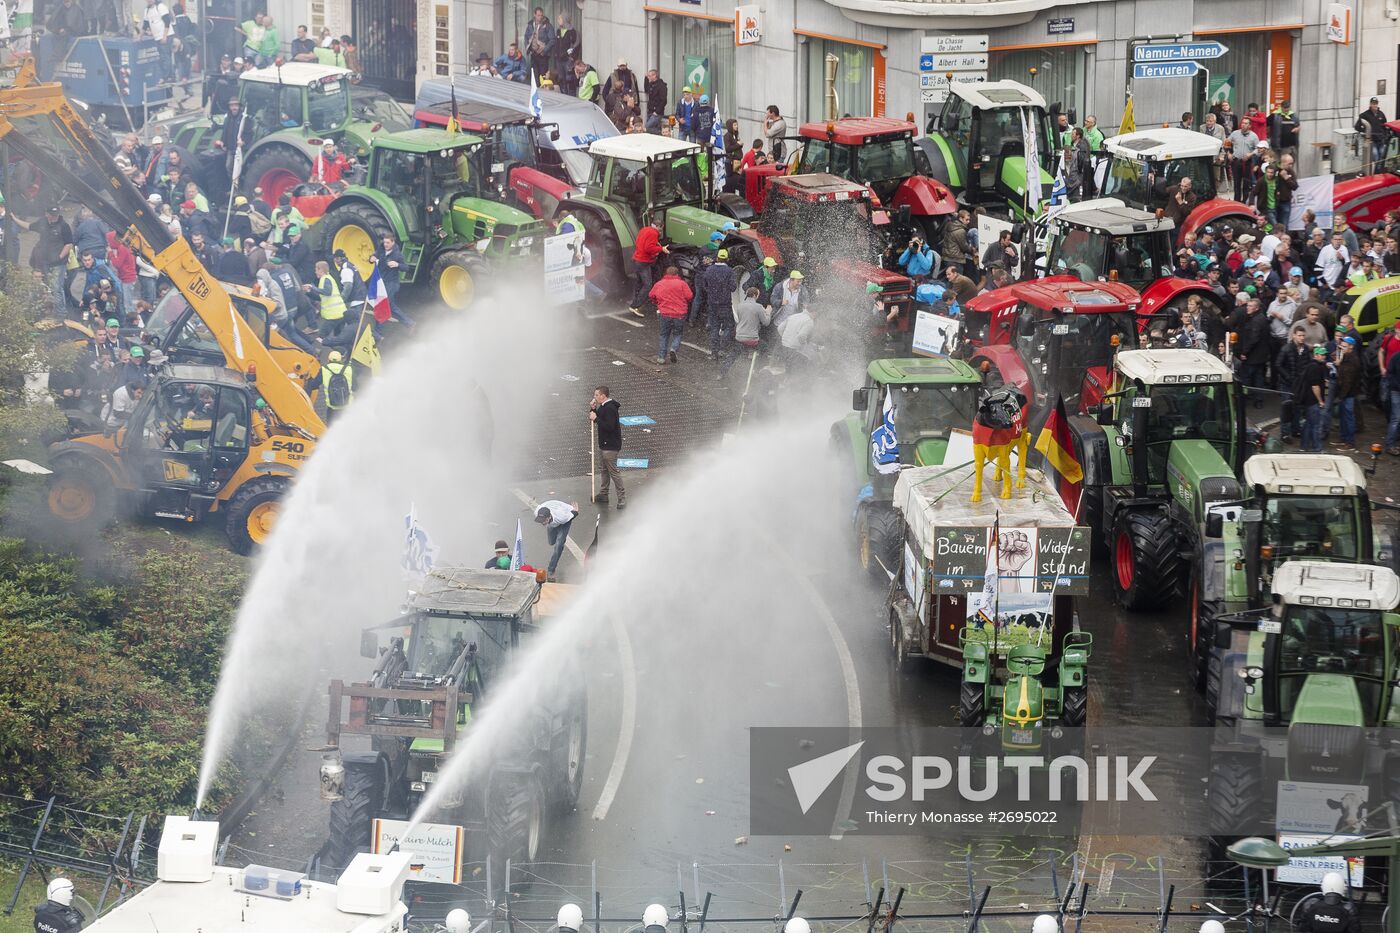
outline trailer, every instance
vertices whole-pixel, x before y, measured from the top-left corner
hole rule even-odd
[[[1087,665],[1093,637],[1080,629],[1073,597],[1088,593],[1090,534],[1063,505],[1052,484],[1040,472],[1028,469],[1025,488],[1009,501],[988,496],[979,502],[969,502],[974,466],[966,463],[903,469],[895,485],[894,504],[901,521],[902,543],[888,598],[888,624],[893,662],[902,669],[920,657],[963,669],[959,714],[963,726],[1002,728],[1003,742],[1017,748],[1037,746],[1035,731],[1048,723],[1083,726],[1087,708]]]

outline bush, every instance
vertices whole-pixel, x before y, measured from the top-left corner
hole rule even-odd
[[[0,539],[0,793],[37,797],[55,795],[75,805],[104,812],[160,812],[191,805],[198,770],[206,709],[218,676],[218,662],[245,578],[241,567],[230,557],[214,558],[200,548],[124,552],[119,544],[97,577],[120,582],[98,585],[85,581],[74,558],[32,552],[17,539]]]

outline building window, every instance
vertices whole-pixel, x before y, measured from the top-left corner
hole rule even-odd
[[[663,14],[659,16],[660,34],[660,54],[659,73],[668,83],[671,109],[679,99],[682,87],[700,83],[703,93],[710,97],[718,118],[727,119],[737,114],[737,90],[735,86],[735,50],[732,23]]]
[[[1085,52],[1082,46],[1047,47],[990,52],[988,74],[989,80],[1013,80],[1033,87],[1045,97],[1048,107],[1059,103],[1064,111],[1074,110],[1077,123],[1085,117]],[[1029,70],[1033,67],[1038,70],[1033,79]]]
[[[827,119],[827,57],[835,58],[835,75],[830,89],[835,92],[832,104],[836,118],[844,115],[867,116],[873,112],[874,64],[875,48],[810,37],[806,42],[807,60],[806,116],[809,121]]]
[[[533,18],[533,12],[536,7],[541,7],[551,23],[558,32],[559,15],[564,14],[570,27],[579,30],[582,41],[580,9],[573,0],[499,0],[499,21],[502,25],[503,37],[501,47],[492,53],[492,59],[504,53],[508,44],[513,41],[522,44],[521,50],[528,58],[529,52],[523,46],[525,29]],[[595,65],[601,80],[613,70],[602,62],[590,63]],[[580,55],[584,47],[580,43]]]
[[[1209,81],[1203,89],[1212,106],[1222,100],[1229,100],[1233,113],[1244,114],[1249,103],[1257,103],[1266,113],[1269,108],[1269,78],[1270,32],[1234,33],[1218,37],[1228,50],[1225,55],[1209,63],[1209,78],[1203,74],[1198,81]],[[1211,38],[1203,33],[1200,38]]]

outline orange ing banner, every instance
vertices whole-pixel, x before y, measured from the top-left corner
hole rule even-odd
[[[885,117],[887,96],[886,79],[886,58],[884,50],[875,49],[873,59],[873,88],[872,117]]]
[[[1269,77],[1269,101],[1272,106],[1286,99],[1291,99],[1291,75],[1293,39],[1289,31],[1275,31],[1270,36]]]

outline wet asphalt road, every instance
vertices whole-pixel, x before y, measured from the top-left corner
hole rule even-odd
[[[786,553],[772,558],[786,578],[779,599],[733,624],[770,626],[759,652],[742,636],[726,640],[634,629],[621,642],[618,627],[604,627],[582,647],[590,693],[589,744],[583,792],[576,811],[555,817],[537,882],[516,908],[539,916],[569,896],[587,903],[594,866],[608,915],[637,913],[652,899],[676,906],[678,884],[692,905],[698,892],[715,894],[712,917],[771,916],[801,886],[806,912],[853,913],[885,882],[909,888],[903,913],[920,904],[928,913],[959,912],[968,904],[968,856],[973,859],[973,888],[996,882],[988,907],[1015,911],[1048,907],[1076,864],[1086,864],[1097,908],[1156,909],[1160,882],[1185,884],[1202,873],[1200,846],[1192,840],[1149,837],[966,840],[943,835],[748,838],[748,727],[754,725],[847,726],[851,720],[838,641],[844,641],[857,686],[861,724],[909,728],[956,725],[958,675],[953,668],[926,661],[903,675],[890,670],[884,615],[885,588],[856,570],[853,551],[777,541]],[[538,446],[519,457],[513,488],[499,491],[501,537],[511,537],[516,517],[529,518],[523,499],[563,498],[583,505],[573,536],[586,547],[597,509],[588,503],[587,436],[570,443],[588,386],[606,380],[631,414],[649,414],[656,425],[628,428],[626,456],[650,458],[649,469],[629,471],[632,509],[603,516],[603,545],[645,513],[648,487],[685,466],[687,456],[718,446],[737,418],[740,391],[715,385],[711,365],[695,345],[682,348],[681,365],[660,370],[654,364],[655,325],[623,314],[589,321],[587,343],[560,359],[560,383],[546,390],[558,399],[542,418]],[[1204,713],[1187,678],[1185,605],[1151,616],[1129,616],[1114,605],[1101,567],[1089,597],[1079,600],[1080,623],[1094,635],[1090,722],[1151,725],[1204,725]],[[268,795],[233,836],[230,860],[302,864],[325,839],[327,805],[316,796],[318,755],[303,749],[321,744],[322,705],[316,704],[302,741]],[[806,646],[800,665],[783,665],[781,645],[790,639]],[[571,553],[560,574],[565,582],[581,579],[581,565]],[[322,672],[322,679],[362,677],[366,671]],[[676,665],[677,641],[694,663]],[[665,580],[643,579],[638,592],[665,585]],[[726,711],[718,728],[710,709]]]

